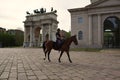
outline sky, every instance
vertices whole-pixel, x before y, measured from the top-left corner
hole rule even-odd
[[[26,11],[30,11],[28,12],[33,13],[33,10],[43,8],[41,7],[46,8],[46,11],[49,12],[50,12],[52,6],[56,11],[57,9],[57,15],[58,15],[57,19],[59,22],[58,26],[59,28],[64,30],[66,31],[70,31],[71,29],[71,25],[70,12],[69,14],[68,9],[79,8],[81,8],[85,6],[90,4],[90,0],[0,0],[0,27],[5,28],[8,30],[9,29],[17,29],[24,30],[24,25],[23,21],[25,21]]]

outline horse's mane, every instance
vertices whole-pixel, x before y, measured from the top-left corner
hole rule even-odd
[[[74,37],[76,36],[71,36],[71,37],[65,39],[66,41],[72,39],[70,38]]]
[[[76,36],[72,36],[70,37],[65,39],[64,43],[68,43],[70,41],[68,40],[72,40],[70,39]]]

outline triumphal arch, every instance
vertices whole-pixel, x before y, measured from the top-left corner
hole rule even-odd
[[[26,20],[24,22],[24,41],[23,46],[26,47],[40,47],[42,44],[44,40],[45,42],[45,36],[48,35],[49,40],[51,40],[55,41],[56,39],[55,35],[58,25],[56,10],[51,10],[51,12],[46,12],[46,9],[41,8],[39,12],[38,8],[37,10],[34,10],[34,13],[25,12],[27,13]]]

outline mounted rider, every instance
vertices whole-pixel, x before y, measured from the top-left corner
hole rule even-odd
[[[56,34],[56,38],[57,48],[60,49],[62,45],[62,39],[60,31],[61,33],[61,31],[58,27]]]

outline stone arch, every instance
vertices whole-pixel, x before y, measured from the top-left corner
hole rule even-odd
[[[49,40],[54,40],[54,39],[53,35],[54,36],[56,32],[55,32],[57,29],[58,25],[57,16],[56,14],[52,12],[47,12],[49,13],[43,13],[45,14],[41,13],[37,14],[29,15],[26,16],[26,20],[24,22],[24,32],[25,30],[24,35],[24,42],[23,46],[26,47],[38,47],[42,46],[42,44],[45,40],[46,31],[48,35],[49,33]],[[28,37],[26,36],[30,35],[30,39],[28,42]],[[41,31],[41,35],[40,33]]]
[[[103,30],[104,34],[104,47],[111,48],[116,48],[120,47],[120,19],[116,16],[111,16],[107,17],[104,21],[103,26],[104,30],[103,28],[104,32]]]

